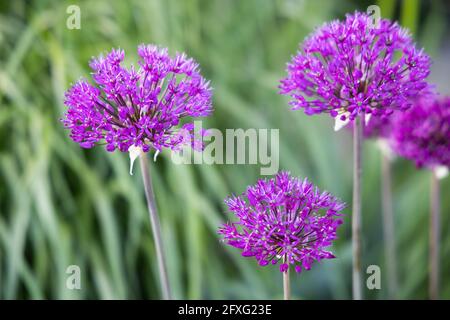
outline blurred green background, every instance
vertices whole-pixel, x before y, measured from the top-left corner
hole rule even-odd
[[[293,1],[252,0],[240,1],[206,0],[44,1],[0,1],[0,298],[67,299],[160,298],[156,260],[139,169],[133,177],[128,174],[128,155],[117,152],[110,154],[99,148],[83,150],[70,140],[58,120],[65,110],[63,103],[64,91],[80,77],[89,77],[88,60],[116,46],[126,50],[126,63],[135,63],[137,44],[154,43],[170,48],[171,53],[182,50],[198,61],[206,78],[210,79],[214,88],[214,113],[203,125],[218,128],[280,128],[280,168],[310,179],[322,189],[326,189],[351,204],[351,136],[346,130],[334,134],[331,119],[326,116],[306,117],[301,111],[290,112],[286,98],[277,94],[278,80],[285,75],[285,65],[305,36],[322,23],[356,10],[365,11],[370,1]],[[277,299],[282,297],[281,274],[276,267],[258,267],[254,260],[241,257],[238,250],[226,247],[218,241],[217,228],[228,216],[222,200],[232,193],[240,193],[260,177],[258,165],[174,165],[165,151],[152,166],[156,193],[166,247],[171,284],[176,298],[199,299]],[[427,298],[428,272],[428,202],[429,172],[416,170],[411,163],[400,159],[394,163],[394,186],[395,216],[400,282],[398,298]],[[394,18],[412,30],[416,39],[435,60],[431,78],[442,92],[449,93],[449,5],[447,1],[385,1],[378,1],[382,17]],[[294,299],[346,299],[351,297],[350,209],[346,209],[345,223],[333,248],[338,259],[323,261],[310,271],[291,277]],[[365,146],[363,218],[363,267],[375,264],[384,268],[383,244],[380,205],[380,155],[375,143],[369,141]],[[450,297],[450,179],[442,181],[442,298]],[[81,266],[82,290],[67,290],[65,269],[70,265]],[[81,8],[81,30],[68,30],[66,8],[73,3]],[[379,299],[388,297],[386,278],[382,272],[382,290],[365,290],[366,298]]]

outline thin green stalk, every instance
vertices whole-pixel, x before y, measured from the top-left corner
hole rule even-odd
[[[352,284],[353,300],[362,300],[361,275],[361,236],[360,238],[361,230],[361,187],[362,165],[362,159],[363,127],[362,120],[364,119],[364,115],[358,117],[354,120],[353,139],[353,197],[352,220],[352,250],[353,254],[352,273]]]
[[[381,159],[382,177],[382,182],[381,184],[382,188],[381,192],[382,196],[382,211],[383,223],[384,245],[385,260],[388,284],[388,297],[391,299],[395,299],[397,294],[398,286],[396,251],[396,247],[394,231],[394,222],[392,198],[392,183],[391,160],[386,154],[382,153]]]
[[[429,298],[434,300],[439,299],[439,272],[440,274],[439,265],[439,254],[440,248],[439,244],[440,236],[440,192],[439,179],[436,174],[434,169],[431,176],[430,193],[430,217],[429,248],[429,266],[430,270],[429,289]]]
[[[291,295],[290,290],[290,277],[289,268],[284,272],[283,273],[283,284],[284,300],[290,300]],[[284,263],[286,263],[286,257],[284,257],[283,260]]]
[[[158,215],[157,211],[155,198],[153,190],[151,177],[147,160],[147,157],[145,153],[142,153],[139,157],[145,192],[151,225],[153,236],[155,243],[158,265],[160,282],[162,291],[162,295],[164,300],[172,300],[166,265],[166,262],[162,240],[161,233],[161,229]]]

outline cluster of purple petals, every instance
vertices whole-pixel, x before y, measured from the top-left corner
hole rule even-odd
[[[89,65],[93,69],[92,77],[96,85],[92,85],[84,80],[80,80],[66,92],[65,101],[68,109],[62,120],[65,127],[71,131],[70,137],[83,148],[90,148],[99,144],[106,144],[106,149],[111,152],[117,149],[126,153],[131,146],[141,147],[145,153],[152,148],[159,151],[164,147],[177,150],[180,146],[190,143],[195,147],[199,145],[193,131],[193,124],[187,120],[191,117],[208,116],[212,111],[210,84],[200,75],[198,64],[184,54],[176,54],[175,58],[168,55],[167,49],[151,45],[141,45],[138,47],[139,63],[138,69],[133,66],[127,69],[123,67],[124,50],[113,50],[104,57],[94,58]]]
[[[280,93],[292,97],[290,104],[294,110],[302,108],[307,115],[328,113],[333,117],[339,116],[343,121],[348,117],[352,120],[359,114],[363,113],[378,116],[387,116],[396,110],[405,110],[411,106],[411,101],[429,87],[425,80],[429,73],[430,59],[422,50],[417,49],[409,33],[394,22],[381,18],[379,24],[374,26],[372,17],[357,12],[346,16],[345,21],[335,21],[325,24],[306,39],[297,54],[287,66],[287,77],[280,82]]]
[[[398,154],[415,162],[418,167],[425,167],[432,168],[436,166],[445,166],[450,167],[450,97],[438,97],[430,98],[426,97],[417,101],[412,108],[396,117],[392,127],[392,145],[394,149]]]
[[[313,262],[334,257],[330,251],[325,250],[336,238],[336,228],[343,223],[340,212],[346,205],[329,193],[321,191],[306,179],[302,180],[290,176],[289,172],[281,172],[272,179],[268,180],[259,180],[255,185],[248,187],[244,194],[227,199],[226,203],[229,209],[236,217],[237,221],[225,224],[218,230],[227,244],[242,250],[242,255],[246,257],[255,257],[260,265],[276,264],[281,260],[280,271],[285,272],[290,265],[295,265],[295,270],[299,273],[302,269],[309,270]]]

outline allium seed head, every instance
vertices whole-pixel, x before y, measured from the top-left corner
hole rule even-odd
[[[184,54],[176,54],[174,58],[168,55],[167,49],[151,45],[139,45],[138,54],[140,58],[138,67],[125,68],[122,64],[125,55],[123,50],[113,50],[105,56],[92,59],[90,66],[93,70],[92,77],[97,85],[92,85],[85,80],[80,80],[66,92],[65,101],[68,109],[62,121],[65,127],[71,131],[70,137],[83,148],[91,148],[98,144],[106,144],[106,150],[111,152],[117,149],[125,153],[135,148],[147,153],[152,148],[159,152],[162,148],[176,149],[185,144],[192,143],[194,147],[199,145],[193,137],[193,124],[185,120],[191,117],[208,116],[212,111],[210,84],[200,74],[198,64]],[[179,130],[180,125],[184,130]]]
[[[441,167],[450,167],[450,97],[434,97],[432,98],[427,97],[417,100],[409,110],[395,118],[392,128],[392,145],[394,149],[398,154],[415,162],[418,167],[426,167],[430,168]]]
[[[289,172],[280,172],[275,178],[268,180],[260,180],[254,185],[249,187],[242,195],[232,197],[226,200],[227,207],[236,216],[237,221],[225,224],[218,230],[227,244],[242,250],[242,255],[246,257],[255,257],[260,265],[276,264],[281,260],[280,271],[285,272],[291,264],[298,273],[303,269],[309,270],[313,262],[335,257],[330,251],[325,250],[336,238],[336,229],[342,222],[340,211],[344,209],[345,205],[328,192],[322,192],[306,179],[302,180],[290,176]]]
[[[287,66],[287,77],[281,81],[280,93],[292,97],[290,104],[294,110],[302,108],[308,115],[328,113],[339,121],[352,121],[359,114],[363,113],[375,116],[387,116],[396,110],[405,110],[410,107],[412,100],[429,87],[425,80],[429,73],[430,59],[423,51],[417,48],[408,32],[396,23],[382,18],[377,26],[373,26],[372,17],[357,12],[347,15],[345,21],[334,21],[323,25],[304,41],[297,54]]]

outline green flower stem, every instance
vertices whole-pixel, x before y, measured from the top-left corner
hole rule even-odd
[[[361,275],[361,241],[360,237],[361,229],[361,187],[362,165],[363,122],[364,115],[360,115],[354,120],[353,139],[353,197],[352,220],[352,250],[353,254],[352,269],[352,284],[353,300],[362,300]]]
[[[397,299],[398,283],[396,253],[396,245],[394,231],[394,222],[392,198],[392,183],[391,160],[386,154],[382,153],[381,158],[381,168],[382,172],[381,177],[382,181],[381,185],[382,205],[383,231],[384,237],[384,247],[386,271],[387,271],[388,289],[389,299]]]
[[[430,270],[429,289],[429,295],[432,300],[439,299],[439,272],[440,274],[439,265],[439,254],[440,248],[439,244],[440,236],[440,191],[439,180],[434,169],[431,176],[430,193],[430,222],[429,229],[430,227],[429,238],[429,266]]]
[[[147,157],[145,153],[142,153],[139,157],[145,192],[153,236],[155,242],[156,252],[158,264],[160,281],[163,299],[166,300],[172,300],[166,265],[166,262],[162,240],[161,233],[161,229],[158,215],[157,211],[155,198],[153,190],[151,177],[147,160]]]
[[[289,268],[284,272],[283,273],[283,284],[284,300],[290,300],[291,295],[290,290],[290,277]],[[284,257],[283,260],[284,263],[286,263],[286,257]]]

